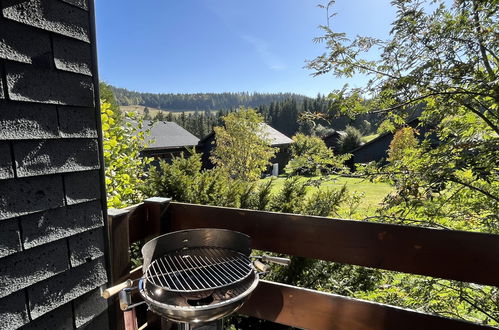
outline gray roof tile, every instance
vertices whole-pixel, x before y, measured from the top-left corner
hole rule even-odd
[[[197,146],[199,139],[177,124],[173,122],[168,122],[164,121],[158,122],[145,121],[143,122],[144,130],[148,128],[150,129],[150,136],[149,138],[154,140],[154,142],[149,144],[146,150],[157,149],[168,149]]]

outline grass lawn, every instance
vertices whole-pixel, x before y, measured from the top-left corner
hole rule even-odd
[[[357,210],[351,217],[355,219],[362,219],[366,217],[374,215],[380,204],[385,196],[390,193],[393,189],[389,184],[383,183],[373,183],[363,179],[359,178],[344,177],[338,176],[334,176],[325,180],[320,187],[309,187],[307,193],[308,197],[315,189],[339,189],[345,184],[347,187],[349,193],[355,192],[363,194]],[[273,180],[275,180],[273,185],[272,192],[276,192],[281,189],[286,179],[285,177],[279,177]],[[343,218],[348,217],[349,206],[344,205],[340,208],[338,216]],[[320,177],[302,177],[301,180],[320,179]],[[271,179],[270,178],[262,179],[263,183]]]

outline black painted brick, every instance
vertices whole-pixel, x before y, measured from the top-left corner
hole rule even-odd
[[[59,106],[58,105],[60,133],[62,137],[87,138],[95,138],[98,136],[96,126],[96,111],[94,108]]]
[[[55,138],[59,137],[57,121],[57,110],[55,105],[17,103],[0,103],[0,140],[36,139]]]
[[[59,173],[81,171],[99,168],[99,161],[97,140],[93,139],[69,139],[67,140],[53,140],[31,141],[18,141],[13,144],[17,175],[20,177],[42,175],[54,173]]]
[[[51,67],[53,61],[52,50],[50,41],[50,37],[48,33],[10,20],[4,19],[0,17],[0,58],[31,64],[39,66]]]
[[[14,176],[14,172],[13,170],[11,156],[10,147],[8,143],[0,141],[0,180],[4,179],[13,178]]]
[[[25,296],[25,291],[19,291],[4,298],[0,298],[0,330],[11,330],[16,329],[25,324],[29,322]]]
[[[4,92],[3,79],[4,73],[2,68],[0,66],[0,100],[5,98]]]
[[[91,76],[92,75],[91,68],[91,45],[87,43],[69,38],[60,36],[54,36],[53,41],[54,61],[56,68],[63,70]]]
[[[65,174],[64,179],[66,198],[67,204],[70,205],[88,201],[95,200],[100,198],[100,180],[99,171],[84,171],[86,172],[81,172]]]
[[[88,12],[85,11],[58,0],[27,0],[23,1],[15,0],[3,0],[2,7],[4,17],[29,25],[60,34],[88,42],[89,40],[89,21]]]
[[[28,288],[29,306],[31,317],[35,319],[48,312],[106,283],[107,277],[103,258],[99,259],[62,273],[36,285]]]
[[[65,2],[76,6],[81,8],[85,10],[88,10],[88,7],[87,0],[62,0]]]
[[[95,202],[85,203],[72,206],[59,208],[57,209],[21,217],[19,219],[22,230],[22,241],[26,249],[28,249],[60,239],[84,232],[88,230],[97,228],[103,226],[103,216],[100,202]]]
[[[17,219],[11,219],[0,222],[0,258],[4,257],[22,250],[21,245],[19,226]]]
[[[109,317],[108,312],[104,312],[94,318],[91,322],[89,322],[82,326],[77,328],[79,330],[93,330],[97,329],[102,330],[107,330],[111,329],[109,325]]]
[[[73,315],[72,308],[71,304],[66,304],[36,319],[20,329],[21,330],[73,330]],[[100,328],[93,328],[96,330],[100,330]]]
[[[107,301],[101,297],[102,288],[98,288],[80,297],[74,301],[75,310],[75,322],[77,329],[87,324],[107,309]]]
[[[62,177],[58,176],[44,176],[35,178],[21,179],[12,179],[3,181],[0,185],[0,220],[42,211],[64,205],[64,198]]]
[[[10,62],[6,64],[6,71],[9,99],[17,101],[22,101],[52,104],[94,107],[94,94],[92,77],[56,70],[52,70],[19,63]]]
[[[66,242],[62,240],[53,243],[41,246],[40,247],[12,255],[1,259],[0,268],[0,297],[5,296],[36,283],[42,281],[68,269],[69,268],[68,257],[68,251]]]
[[[94,260],[104,256],[104,233],[103,229],[98,229],[90,231],[68,238],[69,246],[70,262],[72,267],[76,267],[92,260]]]

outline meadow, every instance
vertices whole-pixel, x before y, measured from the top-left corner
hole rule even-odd
[[[300,181],[308,181],[312,183],[307,189],[307,197],[310,197],[315,190],[320,189],[340,189],[345,185],[349,194],[354,194],[359,196],[358,205],[354,213],[351,213],[349,203],[343,203],[338,212],[337,216],[341,218],[350,218],[360,220],[370,216],[374,216],[377,210],[381,205],[384,197],[393,191],[393,187],[386,183],[378,182],[371,182],[362,178],[337,176],[316,177],[300,177]],[[268,178],[262,179],[262,182],[268,182],[268,180],[273,180],[272,192],[275,193],[281,189],[287,177],[280,176],[276,178]]]

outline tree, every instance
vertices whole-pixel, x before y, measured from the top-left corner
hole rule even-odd
[[[326,146],[323,140],[317,137],[307,136],[300,133],[292,137],[294,142],[291,146],[291,159],[284,170],[290,175],[314,175],[329,174],[333,172],[343,172],[348,170],[344,165],[344,163],[351,155],[338,157],[333,154],[333,151]]]
[[[451,6],[446,6],[447,1],[396,0],[392,2],[398,12],[388,41],[367,37],[358,37],[351,39],[344,33],[334,31],[328,26],[321,26],[325,34],[315,41],[325,42],[328,52],[309,62],[308,66],[318,75],[330,72],[337,76],[350,77],[355,74],[364,74],[372,78],[363,89],[344,88],[331,94],[333,106],[351,115],[369,112],[385,113],[391,124],[382,126],[392,129],[402,126],[407,118],[420,112],[421,125],[433,128],[423,137],[421,156],[411,164],[410,171],[399,173],[429,193],[437,187],[446,186],[451,197],[442,195],[432,197],[434,202],[438,199],[446,200],[446,205],[454,205],[460,212],[434,215],[431,219],[446,218],[457,215],[471,224],[481,223],[479,230],[498,231],[499,213],[499,159],[497,155],[499,148],[499,85],[498,81],[499,45],[497,41],[498,22],[497,0],[455,0]],[[366,53],[376,48],[380,51],[380,59],[367,58]],[[429,140],[431,134],[440,143],[436,144]],[[373,96],[371,100],[365,100],[365,95]],[[392,171],[390,179],[396,179]],[[327,7],[334,5],[332,0]]]
[[[416,138],[416,134],[415,130],[411,127],[403,127],[397,131],[394,135],[389,147],[388,152],[388,161],[394,163],[394,162],[403,160],[405,155],[409,153],[413,154],[415,149],[419,143],[418,139]]]
[[[422,126],[431,128],[417,147],[407,135],[408,142],[401,153],[391,152],[392,162],[377,172],[374,168],[372,178],[386,180],[399,186],[397,193],[388,197],[378,219],[399,223],[422,224],[458,229],[499,233],[499,227],[499,117],[499,45],[497,38],[499,12],[497,0],[456,0],[448,7],[448,1],[393,0],[397,13],[388,41],[362,36],[351,39],[344,33],[333,31],[328,24],[321,27],[325,34],[315,40],[326,43],[327,52],[307,64],[317,75],[331,73],[339,77],[351,77],[355,74],[364,74],[371,78],[364,88],[351,89],[347,86],[330,94],[331,106],[353,116],[364,113],[384,113],[388,120],[382,127],[394,131],[414,115],[418,115]],[[404,289],[378,290],[377,301],[411,307],[493,325],[499,323],[499,305],[497,301],[497,289],[463,283],[405,275],[401,285]],[[412,294],[410,301],[396,296],[409,288]],[[380,52],[379,58],[372,59],[373,49]],[[330,1],[326,7],[328,11],[335,1]]]
[[[251,181],[259,179],[262,173],[270,164],[270,159],[276,154],[276,149],[271,147],[268,139],[264,133],[262,116],[252,109],[243,109],[242,107],[239,111],[230,113],[222,118],[224,126],[214,127],[215,135],[215,147],[210,158],[217,167],[223,169],[232,177],[247,181]]]

